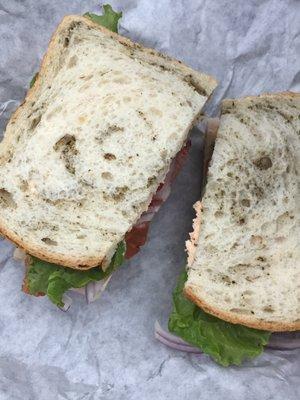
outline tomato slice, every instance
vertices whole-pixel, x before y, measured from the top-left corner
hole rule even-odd
[[[166,177],[164,182],[160,184],[152,199],[147,211],[143,213],[139,220],[125,236],[126,250],[125,258],[129,259],[139,252],[140,247],[144,245],[147,239],[150,223],[154,215],[169,196],[171,185],[178,174],[187,158],[188,152],[191,146],[191,142],[189,140],[178,153],[171,163],[170,169]]]

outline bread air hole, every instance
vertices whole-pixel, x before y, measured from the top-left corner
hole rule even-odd
[[[231,311],[230,312],[241,314],[250,315],[248,314],[253,314],[253,312],[248,310],[237,308],[233,308],[229,310]]]
[[[28,129],[32,130],[35,129],[40,122],[42,117],[40,114],[39,116],[35,117],[31,122],[30,128]]]
[[[60,105],[56,107],[51,111],[47,114],[46,114],[45,118],[48,120],[50,119],[57,114],[62,111],[62,106]]]
[[[231,285],[232,281],[230,277],[227,275],[222,275],[221,278],[221,280],[224,284]]]
[[[280,243],[284,242],[285,240],[286,242],[286,238],[283,236],[279,236],[275,238],[275,242]]]
[[[266,170],[272,167],[272,162],[270,158],[271,157],[265,156],[262,157],[254,161],[253,160],[253,164],[259,169],[262,170]]]
[[[88,81],[93,78],[94,75],[92,74],[88,74],[90,75],[85,76],[82,78],[84,81]]]
[[[75,173],[75,161],[74,159],[78,152],[76,148],[76,138],[72,135],[67,134],[63,136],[60,140],[56,142],[54,146],[54,150],[61,153],[60,157],[63,161],[68,172],[72,174],[73,176]]]
[[[100,87],[105,84],[109,83],[109,80],[108,79],[104,79],[102,80],[99,82],[98,82],[97,86]],[[105,103],[107,102],[106,100]]]
[[[123,186],[121,187],[117,187],[115,191],[112,195],[111,197],[116,201],[120,201],[124,199],[126,193],[129,189],[128,186]]]
[[[57,242],[56,241],[51,239],[47,237],[43,238],[40,240],[42,241],[46,244],[52,246],[57,246]]]
[[[71,57],[67,66],[67,68],[71,68],[75,66],[77,63],[78,59],[79,58],[75,55]]]
[[[170,136],[169,134],[168,140],[172,142],[173,141],[174,141],[178,140],[178,136],[176,132],[173,132]]]
[[[113,82],[120,84],[130,84],[131,82],[131,80],[129,78],[125,77],[122,78],[121,76],[120,78],[114,79]]]
[[[247,290],[243,292],[242,296],[245,295],[243,296],[248,296],[253,295],[253,291],[249,290]]]
[[[73,43],[76,44],[77,44],[81,43],[84,39],[81,37],[75,36],[73,40]]]
[[[147,188],[148,188],[154,184],[157,180],[158,179],[154,176],[150,177],[149,176],[147,183]]]
[[[165,149],[161,151],[160,154],[162,160],[165,161],[166,161],[168,154],[167,150]]]
[[[248,199],[243,199],[242,198],[241,203],[243,207],[248,207],[246,208],[250,207],[250,200]]]
[[[105,159],[111,161],[111,160],[115,160],[116,158],[116,156],[114,154],[110,153],[105,153],[104,156]]]
[[[20,184],[19,188],[20,186],[20,190],[24,192],[27,191],[28,187],[28,182],[25,180],[21,180]]]
[[[163,113],[158,109],[154,107],[150,107],[149,111],[156,116],[161,117],[163,116]]]
[[[214,214],[215,217],[218,218],[222,217],[224,215],[222,211],[216,211]]]
[[[2,207],[7,208],[16,208],[17,206],[17,205],[13,198],[12,194],[8,191],[6,189],[2,188],[1,190],[0,188],[0,203]]]
[[[263,309],[263,311],[269,313],[273,313],[275,311],[272,307],[271,305],[267,305],[269,306],[265,306]]]
[[[68,47],[69,43],[70,42],[69,37],[65,37],[64,42],[64,47]]]
[[[109,172],[103,172],[101,175],[103,179],[107,180],[111,180],[113,179],[113,175]]]

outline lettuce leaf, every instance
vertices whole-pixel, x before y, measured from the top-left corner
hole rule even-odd
[[[62,298],[64,293],[71,288],[80,288],[92,281],[98,281],[108,277],[110,275],[119,267],[120,267],[124,260],[126,248],[125,242],[123,241],[119,243],[119,244],[114,255],[111,260],[109,267],[104,271],[98,267],[83,271],[75,270],[46,262],[34,257],[30,257],[31,261],[28,269],[26,278],[28,287],[29,294],[34,295],[39,295],[43,294],[48,296],[51,301],[56,305],[62,307],[64,304]]]
[[[103,15],[98,15],[93,13],[89,13],[89,12],[85,13],[84,16],[89,18],[94,22],[112,31],[117,33],[118,31],[118,22],[119,20],[122,16],[122,12],[119,13],[114,11],[110,5],[106,4],[107,5],[103,5]]]
[[[38,76],[38,72],[36,73],[35,74],[31,80],[29,86],[31,89],[33,87]]]
[[[239,365],[246,359],[255,357],[261,354],[264,346],[268,343],[270,332],[249,328],[241,325],[233,324],[226,322],[206,313],[189,300],[184,297],[183,292],[183,288],[187,278],[187,273],[184,271],[180,276],[177,286],[173,293],[173,310],[170,316],[168,325],[170,332],[179,336],[187,342],[198,347],[205,353],[211,356],[215,361],[223,366],[235,365]]]

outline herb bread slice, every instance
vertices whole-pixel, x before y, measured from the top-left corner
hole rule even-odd
[[[171,162],[184,143],[203,106],[215,87],[215,80],[151,49],[147,49],[101,27],[85,17],[66,16],[54,34],[42,63],[36,82],[8,123],[3,141],[0,146],[0,231],[27,252],[44,260],[73,268],[86,269],[99,265],[106,265],[125,234],[147,208],[153,195],[166,175]]]
[[[206,311],[224,320],[255,328],[276,331],[300,330],[300,188],[300,94],[292,93],[278,93],[240,99],[223,101],[220,124],[208,176],[207,186],[202,202],[202,211],[198,209],[198,221],[201,213],[201,226],[197,241],[195,257],[188,267],[188,278],[185,288],[185,294],[194,302]],[[193,249],[194,234],[187,247]]]

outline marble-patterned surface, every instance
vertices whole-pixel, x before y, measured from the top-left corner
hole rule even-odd
[[[300,397],[300,351],[268,351],[261,357],[238,368],[221,368],[204,356],[193,356],[173,351],[156,342],[153,336],[154,320],[166,322],[171,306],[171,292],[179,272],[185,263],[184,244],[191,226],[192,205],[200,195],[202,138],[197,130],[192,135],[193,145],[188,161],[175,183],[172,194],[152,223],[148,245],[130,263],[126,263],[115,275],[101,300],[88,306],[82,297],[73,293],[73,306],[67,314],[55,308],[45,298],[37,299],[24,295],[20,290],[23,274],[21,265],[11,258],[13,247],[6,241],[0,241],[0,400],[25,400],[172,399],[240,399],[253,400],[282,399],[295,400]],[[110,2],[125,14],[121,24],[122,33],[140,42],[177,57],[193,66],[216,76],[221,81],[207,112],[215,115],[220,98],[278,90],[300,90],[300,2],[296,0],[207,1],[203,0],[122,0]],[[31,78],[38,66],[52,31],[64,15],[99,10],[98,0],[0,0],[0,132],[11,112],[23,98]]]

